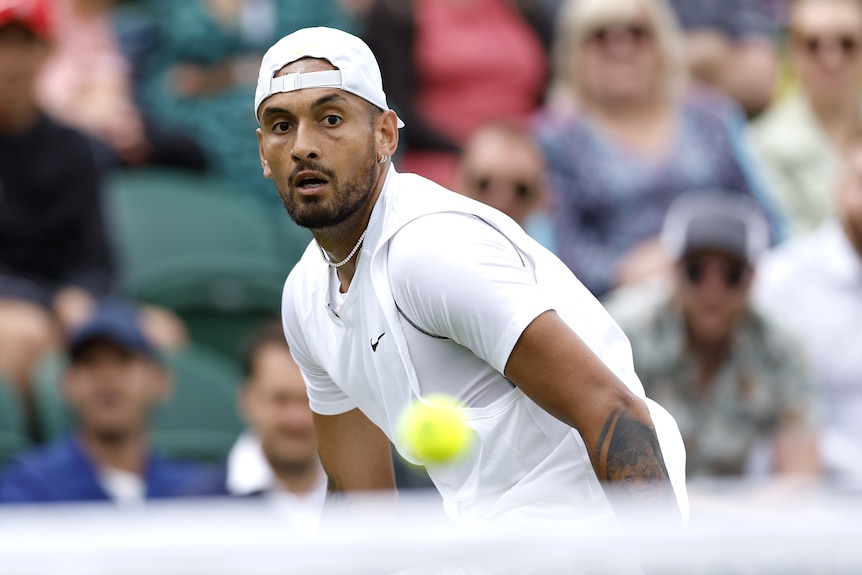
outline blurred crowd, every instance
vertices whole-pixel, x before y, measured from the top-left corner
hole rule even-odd
[[[252,104],[260,56],[279,37],[306,26],[330,26],[357,33],[375,50],[389,101],[406,123],[394,164],[504,211],[569,266],[629,336],[636,369],[648,393],[675,416],[686,442],[688,479],[776,478],[857,488],[862,480],[862,46],[862,0],[95,0],[10,0],[0,3],[0,502],[108,500],[127,503],[162,497],[269,496],[297,522],[315,522],[326,490],[302,379],[279,331],[280,285],[311,237],[289,221],[260,165]],[[421,470],[403,464],[396,474],[403,488],[430,486]]]

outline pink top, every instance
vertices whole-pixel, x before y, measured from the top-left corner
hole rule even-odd
[[[541,100],[547,76],[547,56],[538,36],[527,22],[507,0],[415,0],[416,43],[414,49],[419,80],[417,103],[422,114],[434,127],[457,143],[463,143],[472,131],[487,121],[504,118],[526,119]],[[414,167],[444,184],[450,184],[452,158],[444,158],[438,153],[433,155],[448,167],[440,167],[445,171],[437,177],[422,167],[423,159],[414,154],[407,160],[408,168]]]
[[[131,99],[131,82],[129,66],[117,44],[112,25],[110,9],[86,15],[75,12],[72,0],[54,0],[56,26],[53,51],[40,75],[38,90],[40,102],[49,113],[66,122],[88,131],[99,132],[106,118],[114,113],[127,113],[133,105]]]

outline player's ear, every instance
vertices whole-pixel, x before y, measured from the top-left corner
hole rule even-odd
[[[398,147],[399,135],[397,124],[397,117],[394,111],[390,110],[386,110],[379,114],[375,120],[375,130],[377,143],[378,157],[385,155],[391,158],[394,154]]]
[[[265,158],[263,142],[262,136],[262,132],[259,127],[256,131],[259,147],[259,155],[263,172],[264,177],[268,179],[272,179],[272,173],[268,163]]]

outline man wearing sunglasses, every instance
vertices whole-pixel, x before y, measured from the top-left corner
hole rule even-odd
[[[776,207],[787,220],[789,237],[802,235],[813,231],[836,212],[831,191],[842,169],[842,154],[862,132],[862,5],[858,0],[793,0],[790,4],[786,48],[788,61],[798,82],[798,90],[792,90],[753,124],[752,140],[765,174],[771,181],[767,189],[774,197]]]
[[[553,251],[553,235],[550,218],[551,202],[547,190],[545,158],[525,126],[510,121],[495,121],[484,124],[469,137],[462,149],[456,169],[454,190],[493,207],[509,216],[525,229],[532,237]]]
[[[671,206],[663,227],[662,240],[673,259],[671,281],[627,289],[609,301],[609,308],[631,341],[636,369],[648,395],[667,407],[679,424],[687,449],[687,475],[692,478],[707,476],[736,476],[753,472],[815,474],[819,469],[810,378],[794,341],[751,306],[749,294],[757,258],[768,245],[767,225],[748,200],[736,194],[710,192],[684,195]]]

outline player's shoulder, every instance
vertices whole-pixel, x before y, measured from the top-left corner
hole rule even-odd
[[[468,236],[484,232],[488,225],[481,217],[476,214],[463,211],[440,211],[421,215],[403,224],[393,235],[393,242],[404,243],[412,241],[424,244],[440,244],[451,243]]]
[[[390,264],[405,260],[420,261],[429,266],[437,265],[443,266],[455,264],[459,261],[479,258],[501,249],[514,254],[516,251],[510,238],[495,224],[479,214],[459,211],[446,211],[426,214],[411,220],[403,225],[394,233],[389,242],[388,255]]]

